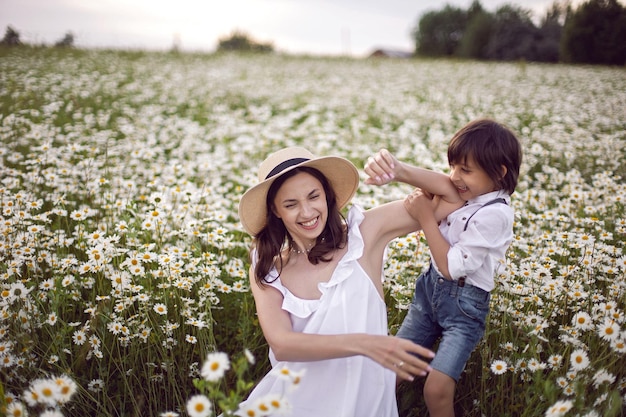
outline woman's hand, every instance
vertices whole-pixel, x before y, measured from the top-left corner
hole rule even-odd
[[[408,340],[393,336],[387,336],[365,335],[369,340],[364,341],[366,348],[364,354],[385,367],[395,372],[399,378],[412,381],[415,376],[426,376],[432,369],[425,360],[431,360],[434,356],[433,352]],[[421,356],[424,359],[420,359],[417,355]]]
[[[382,185],[390,182],[395,179],[398,173],[398,169],[400,165],[398,160],[387,149],[382,149],[368,159],[364,168],[365,173],[370,177],[365,180],[365,184],[376,185]]]

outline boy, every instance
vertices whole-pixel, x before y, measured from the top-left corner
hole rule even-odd
[[[489,311],[490,292],[494,287],[494,276],[513,238],[514,212],[510,205],[510,197],[517,184],[522,157],[521,145],[513,133],[505,127],[491,120],[482,119],[471,122],[454,135],[448,147],[448,161],[450,166],[449,183],[445,183],[439,174],[400,162],[387,151],[383,149],[369,159],[364,171],[371,177],[365,182],[371,184],[384,184],[394,179],[420,188],[425,192],[411,194],[405,201],[406,208],[415,219],[419,221],[431,252],[431,266],[417,279],[414,297],[397,336],[408,339],[426,348],[431,348],[437,340],[441,339],[436,355],[430,365],[433,369],[425,379],[424,398],[431,417],[453,417],[456,384],[472,352],[484,334],[486,317]],[[435,218],[430,194],[440,195],[447,204],[464,204],[439,224]]]

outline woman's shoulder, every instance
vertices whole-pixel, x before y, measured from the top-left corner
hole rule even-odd
[[[347,221],[347,250],[342,256],[342,258],[353,258],[356,253],[362,253],[363,247],[363,237],[361,227],[361,225],[364,219],[364,211],[360,206],[354,205],[348,210]]]
[[[355,204],[350,207],[348,211],[347,219],[347,223],[348,229],[355,226],[357,227],[361,224],[365,217],[365,210],[360,206]]]

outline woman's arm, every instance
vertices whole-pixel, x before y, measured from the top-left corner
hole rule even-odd
[[[433,195],[441,196],[442,200],[452,204],[462,201],[456,188],[450,180],[448,176],[442,173],[414,166],[400,161],[386,149],[382,149],[370,158],[369,157],[364,169],[365,173],[370,177],[365,180],[365,184],[382,185],[394,180],[411,185]]]
[[[323,335],[294,332],[291,323],[288,313],[282,309],[283,296],[277,289],[267,286],[261,288],[254,278],[254,271],[250,268],[250,283],[256,306],[258,318],[264,335],[277,360],[282,361],[293,361],[304,362],[340,358],[360,355],[367,356],[381,365],[395,372],[400,378],[411,380],[417,375],[424,375],[431,370],[427,363],[417,358],[415,354],[428,358],[434,357],[434,353],[407,340],[391,336],[363,334],[351,334]],[[403,366],[398,367],[401,362]]]
[[[422,229],[419,219],[413,211],[411,205],[402,200],[398,200],[366,210],[365,219],[361,227],[362,234],[366,243],[373,242],[378,243],[382,250],[392,240],[396,238],[418,230]],[[425,204],[429,204],[432,212],[437,222],[443,220],[452,212],[462,206],[462,202],[452,203],[448,203],[438,196],[431,197],[424,194],[417,188],[407,199],[422,196],[426,202]]]
[[[405,205],[404,201],[398,200],[375,207],[365,212],[365,218],[360,226],[361,233],[365,244],[363,256],[359,259],[359,263],[372,279],[378,289],[382,294],[382,285],[379,278],[383,267],[383,257],[385,249],[391,240],[415,231],[422,229],[418,219],[413,212],[409,212],[411,205]],[[431,206],[432,213],[438,220],[442,220],[450,213],[460,207],[462,203],[452,204],[443,201],[438,197],[431,198],[423,197]],[[421,195],[418,189],[412,195]]]

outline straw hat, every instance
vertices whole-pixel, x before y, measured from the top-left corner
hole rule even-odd
[[[289,147],[278,151],[268,156],[260,165],[258,175],[259,183],[246,191],[241,198],[239,206],[239,214],[241,222],[245,230],[255,237],[266,224],[267,216],[267,194],[271,185],[279,176],[296,168],[305,166],[317,169],[327,178],[336,195],[337,205],[341,209],[349,202],[355,193],[359,183],[359,177],[357,169],[351,162],[344,158],[333,156],[316,157],[306,149],[299,147]]]

